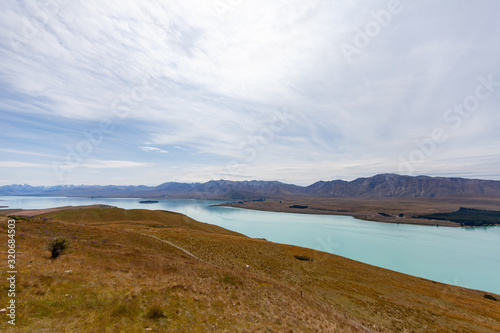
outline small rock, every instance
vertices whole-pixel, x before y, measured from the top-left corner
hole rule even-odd
[[[6,313],[7,312],[6,308],[2,308],[4,309],[0,309],[0,313]]]
[[[152,328],[147,328],[144,330],[148,331],[152,331]]]
[[[71,270],[67,270],[63,273],[69,273],[67,274],[72,273],[74,272]]]

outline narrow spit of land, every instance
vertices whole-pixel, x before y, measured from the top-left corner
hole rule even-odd
[[[420,218],[418,216],[440,213],[448,213],[457,211],[462,207],[495,211],[500,211],[500,197],[461,197],[439,198],[317,198],[306,197],[300,198],[236,201],[219,205],[224,206],[266,211],[309,214],[338,215],[352,216],[359,219],[378,222],[441,226],[460,227],[460,223],[444,220],[439,220]]]

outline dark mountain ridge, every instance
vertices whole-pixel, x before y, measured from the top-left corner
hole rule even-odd
[[[204,183],[187,183],[169,182],[154,186],[124,186],[60,185],[51,187],[23,185],[8,185],[0,187],[0,195],[35,196],[86,196],[119,197],[168,198],[182,198],[236,200],[247,199],[298,197],[310,196],[315,197],[364,197],[368,198],[385,197],[410,198],[424,198],[458,196],[500,196],[500,181],[458,178],[418,176],[408,176],[392,174],[380,174],[370,177],[356,179],[352,181],[337,180],[327,181],[319,181],[306,187],[274,181],[260,181],[256,180],[246,181],[214,180]]]
[[[436,197],[442,197],[459,195],[490,196],[500,196],[500,181],[456,178],[418,176],[414,177],[410,176],[404,176],[393,174],[382,174],[367,178],[361,178],[348,182],[340,180],[336,180],[328,182],[318,182],[307,187],[309,195],[328,197],[399,197],[403,198]]]

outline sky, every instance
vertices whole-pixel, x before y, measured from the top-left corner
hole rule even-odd
[[[202,182],[214,179],[243,180],[274,180],[306,186],[319,180],[352,179],[385,173],[490,179],[500,179],[500,2],[496,0],[387,1],[255,0],[112,1],[82,0],[21,1],[3,0],[0,5],[0,185],[15,184],[45,185],[76,184],[156,185],[166,182]]]

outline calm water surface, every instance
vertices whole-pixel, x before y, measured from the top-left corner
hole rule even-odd
[[[139,204],[140,199],[129,198],[121,199],[99,198],[100,199],[55,197],[0,197],[0,206],[30,209],[75,205],[106,204],[123,208],[159,209],[180,212],[200,221],[218,225],[244,234],[251,237],[265,238],[270,241],[307,247],[336,254],[366,263],[437,281],[500,294],[500,227],[454,228],[390,224],[358,220],[347,216],[333,216],[281,213],[256,211],[226,207],[209,207],[222,201],[188,200],[161,200],[156,204]]]

